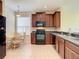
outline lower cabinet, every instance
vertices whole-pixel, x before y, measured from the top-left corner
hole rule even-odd
[[[56,50],[58,53],[59,45],[59,38],[60,37],[56,36]]]
[[[36,37],[35,32],[32,32],[31,35],[31,44],[35,44],[36,42]]]
[[[56,40],[55,41],[56,37],[55,35],[51,35],[52,43],[54,45],[57,43],[55,42]]]
[[[65,47],[65,59],[79,59],[79,54],[76,53],[67,47]]]
[[[46,41],[45,39],[46,43],[47,44],[52,44],[52,34],[51,36],[50,32],[46,32]]]
[[[64,46],[65,48],[64,43],[64,39],[62,39],[62,38],[57,36],[56,39],[56,49],[59,54],[60,55],[62,59],[64,59],[64,49],[65,51]]]
[[[76,45],[62,38],[63,37],[56,36],[56,51],[58,52],[62,59],[79,59],[79,46]]]
[[[52,35],[50,31],[47,31],[45,35],[45,44],[55,44],[55,36]],[[35,32],[32,32],[31,35],[31,42],[32,44],[36,44],[36,36]]]
[[[62,59],[64,59],[64,49],[65,51],[64,46],[64,40],[61,38],[60,37],[59,44],[59,53]]]
[[[51,34],[50,30],[49,32],[46,32],[46,44],[55,44],[55,38],[56,36]]]
[[[65,59],[79,59],[79,47],[75,45],[74,44],[67,41],[66,40],[65,47]]]

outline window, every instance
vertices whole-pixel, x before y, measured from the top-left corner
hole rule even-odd
[[[30,35],[31,29],[31,18],[29,17],[17,17],[17,33],[24,34],[25,32],[26,35]]]

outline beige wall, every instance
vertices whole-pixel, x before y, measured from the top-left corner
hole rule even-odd
[[[65,31],[69,31],[68,30],[70,27],[72,31],[75,32],[75,31],[79,32],[79,6],[78,8],[79,4],[78,2],[79,2],[78,0],[70,0],[68,1],[66,0],[66,2],[61,8],[61,30]],[[6,16],[6,20],[7,18],[6,23],[6,28],[7,36],[13,36],[15,31],[15,16],[13,11],[7,7],[6,1],[8,0],[2,0],[4,1],[3,6],[3,15]],[[5,6],[5,4],[6,4],[6,5]]]
[[[61,30],[66,31],[68,31],[69,28],[71,28],[71,31],[74,32],[79,32],[79,2],[78,4],[79,1],[77,0],[71,0],[73,1],[69,0],[71,1],[66,1],[66,2],[61,8]]]
[[[3,3],[3,16],[7,17],[6,18],[6,35],[9,37],[14,35],[15,29],[15,19],[14,12],[10,9],[7,7],[6,0],[4,0]]]

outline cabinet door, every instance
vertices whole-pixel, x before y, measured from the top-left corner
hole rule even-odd
[[[60,12],[55,12],[54,17],[54,27],[59,28],[60,26]]]
[[[51,39],[50,32],[47,32],[46,35],[46,44],[51,44]]]
[[[50,33],[51,39],[50,37],[51,41],[51,45],[52,43],[53,45],[57,43],[55,42],[56,40],[56,36],[51,34]]]
[[[58,53],[58,45],[59,45],[58,41],[59,37],[57,35],[56,37],[56,50]]]
[[[49,27],[49,16],[50,15],[46,14],[46,27]]]
[[[65,48],[65,59],[79,59],[79,54],[76,53],[70,49],[66,47]]]
[[[35,33],[31,33],[31,43],[34,44],[36,43],[36,40]]]
[[[44,12],[41,12],[37,13],[37,21],[45,21],[45,13]]]
[[[54,23],[53,24],[54,20],[53,22],[54,18],[53,20],[53,15],[51,14],[49,14],[49,27],[53,27]]]
[[[51,14],[46,14],[46,26],[49,27],[53,27],[54,26],[54,22],[53,15]]]
[[[41,21],[42,17],[42,15],[40,14],[36,14],[37,20],[37,21]]]
[[[64,48],[65,48],[64,45],[64,39],[63,39],[59,37],[59,43],[58,41],[59,46],[58,44],[58,49],[59,55],[60,55],[62,59],[64,59],[64,51],[65,53]]]
[[[59,54],[60,55],[62,59],[64,59],[64,55],[65,54],[64,51],[65,53],[64,49],[65,50],[64,46],[65,48],[64,41],[65,43],[64,39],[63,39],[60,37],[56,36],[56,49]]]
[[[46,17],[46,15],[44,12],[42,15],[41,21],[46,22],[45,18],[46,19],[45,15]]]
[[[32,14],[32,27],[33,27],[37,26],[35,25],[37,20],[36,15],[37,14]]]

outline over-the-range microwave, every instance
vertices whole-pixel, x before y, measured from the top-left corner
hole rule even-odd
[[[36,27],[45,27],[45,25],[46,25],[44,21],[36,21]]]

